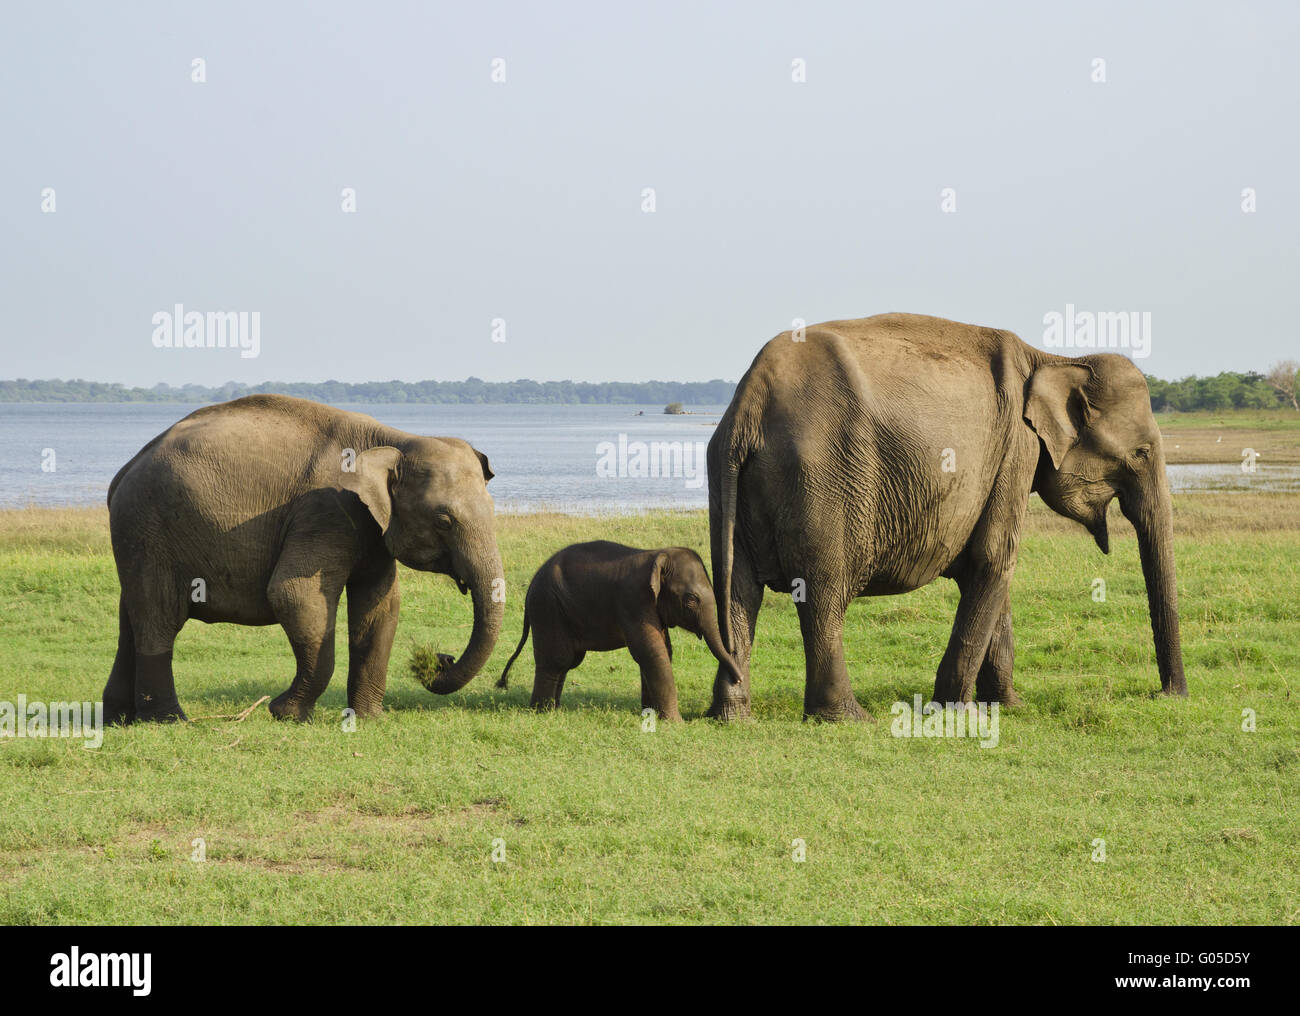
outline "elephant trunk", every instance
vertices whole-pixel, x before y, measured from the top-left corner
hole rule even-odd
[[[700,613],[701,621],[701,634],[712,654],[719,662],[723,670],[734,684],[743,684],[743,678],[731,655],[724,646],[719,629],[716,610],[702,609]]]
[[[1162,690],[1166,694],[1186,696],[1187,691],[1182,659],[1172,532],[1171,498],[1162,458],[1155,465],[1156,477],[1150,489],[1153,493],[1138,496],[1131,504],[1121,498],[1121,508],[1135,527],[1147,592],[1152,629]]]
[[[483,668],[492,653],[500,631],[504,612],[503,598],[493,598],[494,584],[503,574],[499,553],[494,544],[488,551],[478,555],[467,568],[458,568],[458,572],[469,589],[473,605],[474,624],[470,640],[464,652],[455,662],[436,676],[426,687],[435,694],[448,694],[460,690]]]

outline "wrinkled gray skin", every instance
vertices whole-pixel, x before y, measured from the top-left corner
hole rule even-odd
[[[458,662],[446,656],[432,691],[448,694],[464,686],[484,665],[498,637],[503,609],[491,586],[503,574],[496,544],[493,505],[485,484],[492,475],[486,458],[460,439],[421,437],[383,426],[372,418],[295,398],[262,394],[200,409],[150,442],[113,478],[108,497],[112,541],[121,587],[119,648],[103,698],[108,722],[184,719],[171,674],[173,643],[186,620],[283,626],[298,663],[292,685],[269,705],[276,717],[306,720],[333,673],[336,610],[346,588],[349,641],[348,704],[359,716],[374,715],[381,707],[400,600],[396,561],[416,569],[449,575],[472,596],[474,623],[468,646]],[[206,602],[195,602],[195,579],[206,585]],[[344,450],[355,452],[350,472]]]
[[[627,647],[641,669],[642,708],[653,708],[660,719],[681,720],[671,662],[670,627],[680,627],[704,640],[730,680],[739,681],[741,676],[722,646],[713,591],[704,563],[695,552],[681,546],[646,551],[603,540],[567,546],[545,562],[531,580],[527,594],[522,638],[496,686],[507,688],[510,668],[521,653],[532,628],[535,674],[531,705],[539,710],[557,707],[567,672],[579,665],[588,651],[609,651]]]
[[[806,583],[806,599],[796,602],[806,655],[805,716],[827,719],[864,717],[850,687],[841,640],[845,611],[853,597],[908,592],[944,575],[957,581],[961,597],[951,637],[938,669],[933,700],[1018,702],[1012,683],[1013,643],[1009,591],[1028,497],[1035,490],[1053,510],[1084,525],[1107,553],[1106,508],[1114,497],[1137,531],[1162,690],[1169,694],[1187,694],[1180,645],[1170,499],[1161,442],[1143,375],[1128,359],[1111,353],[1067,358],[1035,350],[1011,333],[918,315],[891,314],[809,327],[802,343],[786,333],[768,342],[750,366],[708,446],[711,539],[720,629],[745,678],[738,684],[719,670],[710,715],[724,719],[749,715],[749,656],[764,588],[791,594],[796,579]]]

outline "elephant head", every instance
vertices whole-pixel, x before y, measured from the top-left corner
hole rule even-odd
[[[674,546],[658,553],[650,565],[649,582],[661,621],[665,627],[680,627],[702,639],[734,683],[741,683],[742,677],[731,656],[724,647],[719,630],[716,603],[711,582],[701,558],[692,550]]]
[[[1033,487],[1054,511],[1087,527],[1104,554],[1110,552],[1105,512],[1111,500],[1118,497],[1122,513],[1134,525],[1138,540],[1160,677],[1164,693],[1187,695],[1181,652],[1172,534],[1171,501],[1160,435],[1151,410],[1149,392],[1143,374],[1125,356],[1101,354],[1074,359],[1049,360],[1037,367],[1026,383],[1024,417],[1043,444]]]
[[[428,687],[439,695],[457,691],[476,675],[489,658],[498,636],[504,611],[503,570],[496,542],[493,501],[485,486],[492,475],[487,458],[464,441],[450,438],[417,438],[401,448],[387,445],[370,448],[357,455],[351,486],[379,525],[388,550],[397,560],[414,569],[449,575],[473,600],[474,624],[468,645],[460,658],[447,666]]]

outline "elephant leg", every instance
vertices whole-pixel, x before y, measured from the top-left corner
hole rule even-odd
[[[976,700],[982,702],[997,702],[1005,706],[1019,705],[1021,701],[1012,684],[1014,649],[1012,619],[1008,594],[994,629],[985,658],[976,677]]]
[[[134,636],[123,594],[119,604],[119,639],[117,651],[110,675],[102,695],[105,723],[110,725],[131,723],[135,718],[135,658],[136,654]]]
[[[977,574],[967,574],[958,578],[961,597],[949,642],[936,676],[933,701],[943,703],[969,702],[975,689],[976,679],[990,653],[993,637],[1000,624],[1009,593],[1010,573],[1002,570],[981,569]],[[1007,686],[1010,687],[1010,659],[1008,655],[998,655],[998,660],[1005,668]],[[1007,648],[1010,649],[1010,620],[1007,612]]]
[[[135,699],[136,721],[175,722],[187,720],[176,695],[172,665],[173,652],[169,649],[166,653],[146,654],[137,653],[135,663],[136,686]]]
[[[628,640],[629,651],[640,668],[641,680],[641,709],[652,708],[659,719],[670,721],[681,721],[668,642],[664,634],[647,627],[634,632]]]
[[[759,612],[762,605],[764,589],[754,576],[755,572],[748,557],[739,545],[734,549],[731,589],[731,607],[729,619],[733,659],[743,678],[739,683],[734,682],[729,671],[720,664],[715,678],[712,701],[706,716],[725,721],[746,719],[751,715],[750,670],[749,665]]]
[[[530,706],[541,713],[558,708],[563,686],[569,668],[549,666],[538,663],[536,667],[534,686]]]
[[[174,578],[167,567],[143,563],[136,575],[124,583],[121,602],[125,607],[125,620],[133,642],[133,705],[135,722],[179,722],[187,719],[177,699],[172,664],[175,641],[188,616],[188,608],[182,587],[189,584]],[[114,672],[119,679],[115,688],[112,675],[105,694],[112,686],[117,709],[122,708],[117,693],[124,688],[127,679],[126,668],[115,663]],[[123,616],[120,611],[119,659],[122,655],[124,635],[121,623]]]
[[[534,625],[533,630],[533,645],[535,676],[530,706],[539,711],[547,711],[558,707],[567,673],[578,666],[585,656],[585,652],[578,650],[564,637],[555,635]]]
[[[951,575],[959,585],[960,599],[950,639],[936,675],[933,701],[940,703],[970,702],[979,679],[981,700],[986,692],[1009,705],[1018,700],[1011,686],[1013,651],[1009,592],[1018,554],[1020,526],[1027,506],[1028,490],[1016,488],[1007,475],[998,475],[990,501],[990,513],[981,519]]]
[[[349,636],[348,705],[359,716],[372,716],[380,714],[386,688],[387,668],[399,616],[400,592],[395,560],[390,559],[366,574],[353,576],[346,586]]]
[[[336,615],[341,589],[327,584],[325,575],[322,571],[311,575],[287,574],[290,570],[277,567],[268,589],[268,597],[277,619],[286,631],[296,659],[296,672],[290,687],[270,703],[269,710],[277,718],[304,721],[310,718],[315,702],[327,687],[334,668]]]
[[[850,685],[842,642],[843,624],[847,604],[837,582],[809,577],[806,598],[796,604],[804,644],[806,675],[804,710],[805,718],[833,721],[846,719],[857,720],[871,719],[858,703]]]

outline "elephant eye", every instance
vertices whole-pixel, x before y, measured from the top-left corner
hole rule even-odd
[[[1148,458],[1150,453],[1150,447],[1145,445],[1139,447],[1135,450],[1134,455],[1136,458],[1144,460]]]
[[[699,597],[693,593],[687,593],[683,598],[683,603],[688,607],[693,608],[699,605],[700,601]]]
[[[440,530],[447,530],[451,528],[454,521],[450,513],[444,510],[439,510],[433,514],[433,522],[435,527]]]

